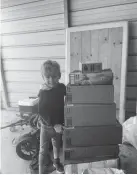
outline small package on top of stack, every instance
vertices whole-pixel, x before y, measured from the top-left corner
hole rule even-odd
[[[69,78],[69,83],[67,86],[67,103],[65,107],[64,113],[65,121],[65,127],[63,137],[63,141],[64,163],[66,164],[86,162],[97,161],[111,159],[118,157],[119,149],[118,144],[122,143],[122,128],[120,124],[116,120],[116,105],[114,102],[114,93],[113,78],[113,74],[111,70],[102,70],[102,65],[100,62],[99,64],[95,63],[90,65],[88,64],[85,70],[85,64],[82,65],[82,72],[78,71],[74,71],[72,74],[71,72]]]
[[[94,64],[83,64],[82,67],[82,71],[75,71],[71,73],[70,73],[69,77],[69,81],[70,85],[87,85],[85,84],[90,85],[112,85],[113,83],[113,74],[111,69],[106,69],[102,70],[102,64],[100,63],[95,63],[95,67]]]

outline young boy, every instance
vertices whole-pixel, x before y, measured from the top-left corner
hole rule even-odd
[[[59,173],[64,173],[64,168],[62,164],[60,162],[59,155],[61,139],[61,132],[62,126],[64,122],[64,97],[66,94],[66,88],[64,84],[58,82],[61,76],[60,67],[58,63],[54,61],[47,61],[45,62],[44,62],[41,68],[42,78],[43,76],[44,83],[41,87],[39,94],[39,112],[41,120],[40,137],[40,141],[39,162],[39,174],[43,174],[50,173],[50,168],[54,166]],[[50,141],[52,141],[53,149],[53,155],[54,159],[53,164],[50,158],[49,151],[49,145]]]

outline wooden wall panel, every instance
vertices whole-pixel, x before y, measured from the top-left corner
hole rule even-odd
[[[14,48],[7,47],[2,49],[3,55],[3,57],[4,59],[15,58],[13,59],[17,58],[28,59],[33,58],[37,58],[37,59],[41,57],[42,58],[65,58],[65,46],[63,45],[53,45],[55,46],[50,46],[28,47],[24,47],[18,48],[14,47]]]
[[[75,66],[75,68],[79,70],[79,61],[81,61],[81,33],[79,32],[75,33],[71,33],[70,40],[71,45],[70,43],[71,53],[70,52],[71,57],[71,66],[70,64],[71,71],[74,71],[73,68]],[[72,66],[73,64],[74,66]]]
[[[30,84],[31,83],[41,83],[39,84],[43,83],[43,81],[40,71],[6,71],[5,74],[7,82],[7,83],[10,82],[18,82],[22,83],[21,82]],[[66,73],[62,72],[61,80],[59,81],[64,82],[65,82],[65,74]],[[22,91],[24,90],[22,89],[21,89]]]
[[[133,101],[128,100],[126,103],[126,107],[127,111],[132,112],[136,112],[136,100],[131,100]]]
[[[110,57],[109,59],[111,60],[110,65],[111,63],[110,68],[112,69],[114,76],[113,85],[114,83],[114,98],[118,108],[119,106],[120,100],[119,96],[120,98],[120,91],[121,75],[121,63],[122,59],[121,61],[122,55],[122,42],[123,38],[122,35],[123,31],[122,28],[114,28],[109,30],[110,44],[111,48],[110,49]]]
[[[132,86],[134,87],[127,87],[127,95],[126,93],[127,99],[133,100],[136,100],[137,98],[137,87],[135,86],[136,87]]]
[[[91,51],[90,53],[91,47],[91,32],[89,31],[82,31],[81,34],[81,59],[82,63],[86,63],[87,61],[90,62],[91,58]]]
[[[137,53],[137,39],[133,39],[129,41],[129,55],[136,55]]]
[[[33,93],[32,92],[28,93],[8,93],[11,104],[13,102],[19,102],[17,101],[21,100],[31,97],[37,97],[37,93]]]
[[[4,8],[1,10],[2,16],[2,21],[10,21],[23,19],[30,18],[38,17],[48,15],[60,14],[63,13],[63,0],[51,0],[49,1],[38,1],[31,3],[25,3],[21,5],[13,6],[8,8]]]
[[[92,0],[92,3],[91,0],[70,0],[70,11],[77,11],[89,9],[93,9],[106,7],[120,5],[128,4],[136,2],[136,0],[114,0],[116,1],[108,0]]]
[[[6,82],[8,86],[8,90],[9,100],[11,107],[16,107],[19,99],[27,97],[29,93],[37,93],[38,87],[43,82],[40,71],[41,65],[44,61],[51,59],[56,61],[60,64],[61,68],[62,76],[60,82],[65,82],[65,42],[64,19],[64,1],[62,0],[2,0],[2,19],[1,17],[2,25],[2,56],[4,64],[4,69],[6,78]],[[23,96],[19,95],[23,94]]]
[[[98,58],[99,56],[98,60],[97,58],[98,62],[102,62],[102,67],[103,69],[110,68],[111,66],[111,58],[110,60],[111,52],[111,39],[110,41],[111,36],[110,29],[102,29],[100,30],[99,31],[99,36],[98,41],[99,41],[98,45],[99,43],[98,50]]]
[[[44,31],[52,30],[56,30],[63,29],[64,27],[64,20],[63,22],[64,17],[63,14],[57,14],[59,15],[43,16],[45,17],[32,18],[21,20],[9,22],[3,22],[2,25],[2,29],[1,31],[3,35],[6,34],[13,34],[33,32]]]
[[[48,60],[46,59],[33,60],[27,59],[26,60],[20,59],[5,59],[4,62],[4,70],[7,71],[40,71],[42,63]],[[54,61],[57,61],[60,65],[61,71],[65,71],[65,66],[64,68],[65,60],[66,59],[54,59]]]
[[[1,7],[4,8],[12,6],[15,6],[20,5],[25,3],[26,4],[38,1],[43,1],[41,0],[9,0],[11,1],[7,0],[2,0],[1,3]]]
[[[137,56],[129,56],[128,59],[128,71],[137,71]]]
[[[129,37],[132,38],[136,38],[137,36],[137,21],[130,21],[129,24]]]
[[[34,93],[38,93],[38,92],[40,88],[40,83],[36,83],[30,82],[32,83],[22,82],[7,82],[8,88],[8,92],[11,93],[15,93],[15,92],[19,93],[23,92],[24,93],[30,93],[30,92]]]
[[[85,25],[98,23],[109,22],[115,21],[128,20],[133,20],[137,19],[137,3],[130,3],[132,4],[128,4],[117,6],[113,6],[101,8],[93,9],[84,10],[73,12],[72,11],[70,15],[71,19],[70,22],[71,26]],[[92,5],[92,2],[91,3]]]
[[[127,85],[130,86],[137,86],[137,72],[128,72],[127,75]]]
[[[65,44],[65,31],[63,30],[56,30],[58,31],[41,32],[33,33],[29,33],[17,35],[4,35],[2,38],[2,46],[5,47],[16,47],[14,46],[19,47],[28,47],[32,46],[30,47],[37,45],[35,46],[44,45],[54,45]]]
[[[98,60],[99,60],[98,56],[99,58],[99,53],[98,55],[99,51],[99,42],[98,44],[99,36],[99,30],[94,30],[92,31],[91,32],[91,55],[92,59],[90,59],[92,63],[96,63],[97,61]]]

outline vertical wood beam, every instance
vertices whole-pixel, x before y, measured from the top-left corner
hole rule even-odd
[[[2,37],[1,33],[2,25],[0,22],[0,58],[1,72],[1,87],[2,85],[1,89],[3,87],[4,94],[4,98],[3,96],[5,103],[5,107],[8,108],[9,106],[9,101],[7,87],[5,76],[4,71],[3,61],[2,56]],[[2,98],[2,93],[1,96],[0,98]],[[1,15],[0,18],[1,20]]]
[[[69,0],[64,0],[64,25],[65,29],[69,27]]]
[[[3,60],[2,60],[2,50],[1,50],[1,45],[0,45],[0,60],[1,60],[1,81],[2,81],[3,91],[4,91],[4,100],[5,100],[5,104],[6,106],[5,107],[8,108],[9,107],[9,98],[8,97],[7,85],[6,85],[5,74],[4,74]],[[1,98],[2,98],[2,94],[1,94]],[[1,44],[1,43],[0,43]]]

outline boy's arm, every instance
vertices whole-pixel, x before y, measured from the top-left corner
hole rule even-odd
[[[66,86],[64,84],[64,105],[68,104],[67,103],[66,90]]]
[[[66,96],[66,86],[64,84],[64,96]]]

